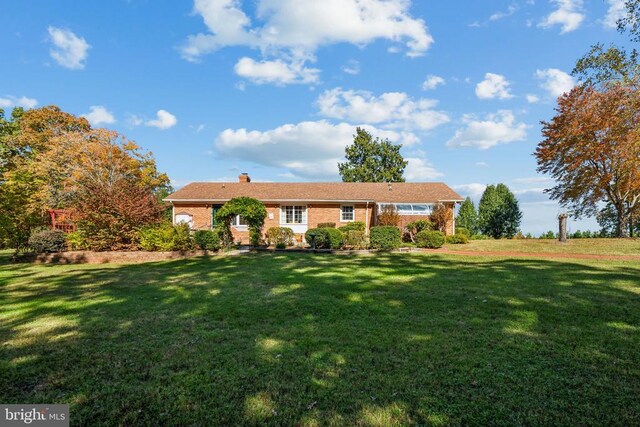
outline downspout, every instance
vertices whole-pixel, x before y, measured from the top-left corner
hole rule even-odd
[[[170,202],[172,207],[172,224],[175,225],[175,206],[173,202]]]
[[[365,228],[367,237],[369,234],[369,215],[368,207],[369,203],[367,200],[366,204],[365,217],[365,222],[366,226]]]

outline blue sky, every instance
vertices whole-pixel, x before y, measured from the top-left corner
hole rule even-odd
[[[403,144],[402,153],[410,162],[405,174],[409,181],[445,181],[461,194],[478,200],[485,184],[504,182],[518,195],[524,215],[522,230],[536,234],[555,227],[559,207],[541,192],[553,183],[537,173],[533,152],[540,139],[540,121],[552,118],[556,97],[574,84],[569,74],[576,60],[595,42],[625,43],[613,26],[623,0],[422,1],[398,0],[206,0],[166,2],[116,0],[105,2],[4,2],[0,14],[2,65],[0,69],[0,107],[57,105],[70,113],[86,115],[94,126],[114,128],[155,154],[160,169],[167,172],[176,188],[191,181],[234,180],[240,172],[248,172],[255,181],[338,181],[337,166],[357,126],[365,126],[374,134]],[[598,229],[592,218],[569,224],[572,229]]]

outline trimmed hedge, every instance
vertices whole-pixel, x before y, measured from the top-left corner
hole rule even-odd
[[[360,221],[354,221],[344,225],[337,228],[344,233],[348,232],[349,231],[360,231],[364,232],[366,227],[364,222]]]
[[[349,230],[344,233],[344,246],[353,249],[366,249],[368,246],[367,235],[366,237],[365,231],[353,230]]]
[[[48,253],[61,252],[66,249],[66,237],[64,231],[53,229],[41,229],[32,233],[28,240],[28,245],[30,249],[37,253]]]
[[[334,222],[327,222],[323,223],[319,223],[317,226],[317,228],[334,228],[336,227],[336,223]]]
[[[420,232],[416,236],[416,245],[421,248],[433,248],[431,249],[439,248],[443,246],[445,242],[445,234],[439,231],[429,230],[425,230]]]
[[[396,249],[400,247],[402,243],[401,236],[401,230],[395,226],[377,226],[370,229],[370,247],[377,249],[382,249],[387,250]]]
[[[266,241],[269,246],[273,245],[282,247],[291,246],[295,244],[295,235],[292,229],[288,227],[272,227],[267,230],[266,235]]]
[[[307,243],[311,244],[311,239],[310,234],[315,234],[315,241],[317,249],[337,249],[341,247],[343,243],[344,235],[340,230],[333,228],[316,228],[314,229],[309,229],[305,234],[305,239]]]
[[[194,232],[194,242],[200,249],[205,250],[217,251],[221,247],[219,235],[215,232],[211,230],[199,230]]]
[[[451,244],[467,244],[469,239],[467,235],[463,234],[454,234],[456,235],[446,236],[446,243]]]

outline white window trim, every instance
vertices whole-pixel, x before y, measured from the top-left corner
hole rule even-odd
[[[379,213],[382,209],[384,205],[393,205],[400,216],[430,216],[433,212],[433,210],[436,204],[434,203],[378,203],[377,208]],[[410,213],[402,212],[398,209],[398,205],[425,205],[431,207],[429,213],[415,212]]]
[[[174,222],[173,220],[174,225],[178,225],[178,224],[183,222],[189,225],[189,228],[192,229],[193,227],[193,215],[188,213],[177,213],[176,215],[174,211]],[[189,221],[178,221],[177,218],[180,217],[189,217]]]
[[[287,204],[285,205],[280,205],[279,214],[279,223],[281,226],[304,225],[308,225],[308,205],[296,204]],[[285,208],[287,207],[304,207],[303,215],[301,223],[286,223],[286,215]]]
[[[236,225],[235,222],[239,215],[237,215],[233,218],[231,226],[235,229],[240,231],[244,231],[248,230],[248,225]]]
[[[344,204],[340,206],[340,213],[339,211],[340,218],[340,222],[343,223],[355,222],[356,212],[355,205],[351,204]],[[344,220],[343,217],[343,208],[345,207],[351,207],[352,209],[353,219],[349,220]]]

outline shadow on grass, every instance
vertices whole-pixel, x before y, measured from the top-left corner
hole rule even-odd
[[[297,254],[263,254],[237,257],[201,258],[135,265],[31,266],[0,263],[0,340],[0,399],[3,403],[46,402],[70,403],[72,424],[224,425],[409,424],[637,424],[640,420],[640,353],[640,268],[628,264],[578,263],[523,259],[492,259],[392,254],[365,257]]]

